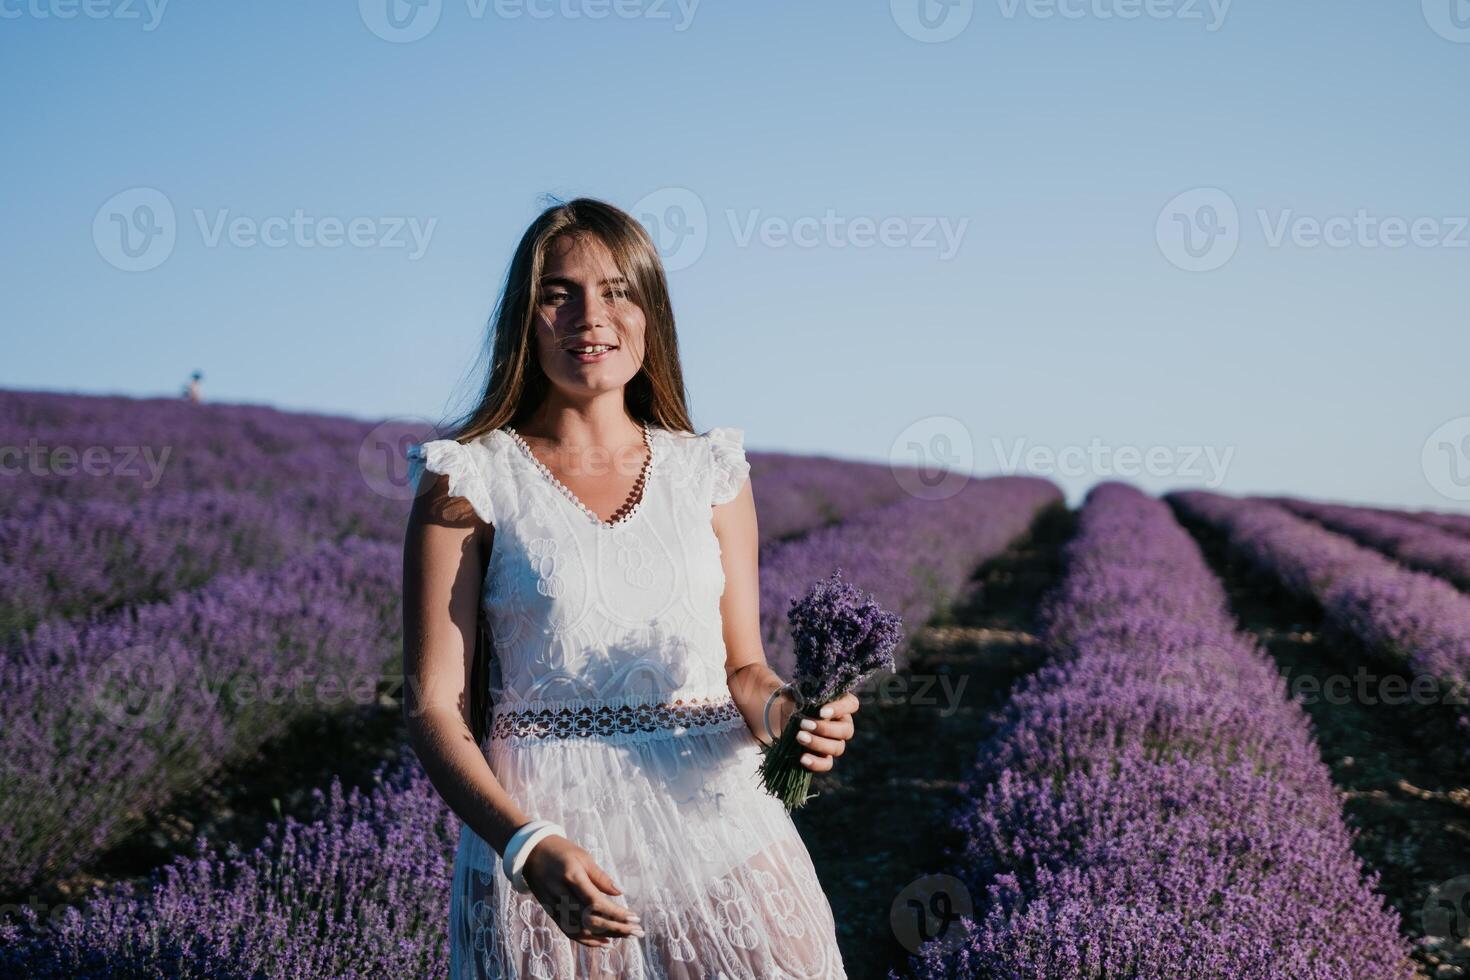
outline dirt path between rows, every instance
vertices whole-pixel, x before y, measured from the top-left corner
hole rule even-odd
[[[1256,636],[1275,659],[1292,690],[1302,694],[1322,754],[1342,794],[1348,818],[1359,833],[1354,848],[1370,869],[1381,874],[1378,890],[1400,914],[1405,934],[1412,939],[1421,977],[1470,977],[1470,876],[1470,854],[1470,775],[1455,755],[1465,736],[1454,731],[1448,708],[1409,704],[1382,663],[1370,661],[1322,638],[1320,611],[1295,601],[1227,556],[1221,539],[1206,528],[1192,527],[1212,566],[1226,586],[1234,613],[1245,629]],[[1450,934],[1443,943],[1425,941],[1424,912],[1427,903]]]
[[[959,784],[989,729],[989,715],[1003,703],[1013,683],[1040,663],[1041,652],[1031,629],[1036,602],[1059,575],[1059,549],[1070,533],[1072,517],[1058,509],[1041,518],[1028,539],[977,571],[968,591],[951,612],[918,630],[910,666],[887,679],[883,688],[870,684],[863,693],[856,735],[832,772],[816,777],[812,787],[822,794],[794,813],[837,919],[838,936],[848,974],[854,980],[885,977],[890,967],[902,967],[911,951],[898,938],[914,931],[894,924],[912,916],[909,886],[924,875],[949,871],[951,855],[962,843],[944,821],[945,814],[959,801]]]

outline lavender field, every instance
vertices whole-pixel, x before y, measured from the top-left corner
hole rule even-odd
[[[835,568],[905,620],[899,671],[866,691],[856,740],[798,819],[832,901],[850,977],[1388,978],[1462,976],[1470,958],[1470,762],[1470,536],[1455,515],[1184,491],[1158,499],[1122,483],[1099,484],[1073,512],[1052,483],[1023,475],[974,479],[943,500],[910,496],[888,465],[750,451],[761,530],[761,621],[770,663],[784,675],[792,667],[787,603]],[[449,879],[460,827],[404,744],[400,706],[400,543],[410,495],[400,451],[421,436],[411,426],[180,402],[0,391],[0,662],[0,977],[443,977]],[[1327,694],[1366,672],[1372,689]]]

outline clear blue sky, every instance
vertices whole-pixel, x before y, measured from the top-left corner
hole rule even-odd
[[[1470,4],[1236,0],[996,0],[916,11],[913,3],[548,0],[206,4],[91,1],[94,18],[68,0],[0,2],[0,71],[5,97],[6,220],[0,228],[6,344],[0,386],[173,395],[195,367],[204,370],[208,397],[360,415],[441,416],[476,354],[512,248],[546,193],[601,197],[662,224],[696,425],[744,426],[749,446],[876,459],[902,458],[909,438],[989,472],[1013,452],[1060,453],[1070,495],[1119,470],[1118,450],[1155,454],[1137,483],[1154,490],[1224,478],[1223,488],[1466,509],[1435,485],[1470,494],[1470,443],[1454,420],[1470,416],[1470,229]],[[1363,213],[1367,224],[1314,245],[1311,224]],[[1429,221],[1401,248],[1383,219]],[[357,243],[337,247],[326,219],[358,223]],[[862,247],[867,223],[888,226],[887,241]],[[675,224],[701,234],[676,252]]]

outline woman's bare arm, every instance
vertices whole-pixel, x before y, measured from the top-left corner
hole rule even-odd
[[[720,603],[726,652],[727,681],[733,698],[755,737],[764,744],[772,741],[766,736],[763,717],[767,700],[784,682],[769,666],[764,651],[759,622],[758,523],[751,484],[748,478],[734,499],[713,507],[712,525],[719,543],[726,584]],[[783,694],[771,708],[771,728],[778,732],[796,704],[789,694]]]
[[[436,790],[466,825],[502,855],[517,828],[532,820],[503,788],[473,736],[468,706],[485,557],[493,545],[494,529],[481,522],[467,501],[447,494],[447,477],[424,474],[433,481],[414,501],[406,533],[404,564],[404,712],[411,743]],[[608,898],[622,892],[584,848],[559,834],[541,840],[528,855],[523,873],[532,892],[563,932],[584,946],[601,947],[623,937],[644,935],[635,913]]]
[[[500,784],[473,737],[468,712],[468,685],[475,646],[484,557],[493,541],[493,530],[480,521],[466,499],[447,495],[447,477],[424,474],[434,482],[414,499],[405,540],[403,614],[405,691],[403,708],[410,741],[435,788],[464,823],[501,854],[517,828],[530,820]]]
[[[726,585],[721,601],[727,677],[731,695],[756,739],[764,745],[773,741],[766,733],[764,715],[768,699],[785,682],[769,665],[764,651],[760,625],[759,546],[758,522],[751,483],[748,478],[735,498],[713,508],[713,526],[720,545]],[[806,767],[818,772],[829,771],[855,731],[852,716],[860,703],[855,695],[847,694],[831,702],[826,720],[803,722],[807,737],[801,739],[808,750]],[[770,709],[770,729],[778,734],[799,705],[790,692],[783,692]]]

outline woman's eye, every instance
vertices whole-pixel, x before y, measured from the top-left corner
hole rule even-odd
[[[558,305],[570,299],[570,293],[563,291],[543,293],[542,302],[549,305]],[[616,287],[609,291],[611,296],[620,300],[625,300],[631,298],[631,290],[626,287]]]

